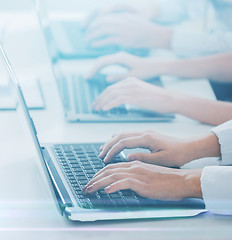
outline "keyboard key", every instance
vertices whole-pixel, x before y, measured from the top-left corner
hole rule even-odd
[[[113,199],[117,199],[121,198],[121,196],[118,192],[114,192],[116,193],[112,193],[108,195]]]
[[[73,152],[70,150],[65,150],[64,152],[65,154],[69,154]]]
[[[88,169],[90,170],[85,170],[85,173],[88,174],[95,174],[96,171],[93,169]]]
[[[83,176],[78,175],[76,176],[78,180],[87,180],[87,177],[85,175]]]
[[[94,171],[92,166],[90,165],[85,165],[83,166],[84,170],[93,170]]]
[[[80,164],[78,163],[70,163],[71,167],[74,168],[80,168]]]
[[[75,180],[75,177],[73,176],[68,176],[68,179],[71,180]]]
[[[133,196],[133,192],[131,190],[127,189],[125,190],[120,190],[121,194],[124,196]]]

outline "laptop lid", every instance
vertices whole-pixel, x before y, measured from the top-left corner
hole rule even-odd
[[[5,71],[10,81],[9,82],[11,85],[12,92],[15,97],[16,101],[17,99],[16,109],[25,126],[28,131],[33,142],[38,155],[38,158],[36,158],[36,166],[39,170],[40,176],[41,181],[44,183],[44,187],[50,195],[50,197],[54,199],[59,211],[61,211],[60,206],[57,205],[58,196],[56,192],[50,177],[46,163],[44,159],[41,146],[38,139],[36,129],[33,121],[24,98],[20,84],[15,74],[1,43],[0,44],[0,64],[4,65],[5,69]]]

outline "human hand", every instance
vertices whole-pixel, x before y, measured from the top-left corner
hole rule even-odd
[[[172,111],[175,105],[174,100],[174,92],[161,88],[135,78],[127,78],[108,87],[102,92],[93,104],[93,108],[97,111],[102,110],[107,111],[115,107],[119,106],[123,104],[131,104],[146,109],[162,113],[167,113]]]
[[[144,148],[150,150],[150,153],[135,153],[128,155],[127,160],[128,162],[137,160],[148,163],[153,164],[164,166],[173,167],[179,167],[193,160],[193,153],[194,149],[191,141],[187,141],[186,139],[182,139],[168,136],[152,131],[148,131],[144,132],[127,132],[115,135],[99,149],[101,150],[99,157],[103,159],[105,163],[109,163],[115,156],[125,149],[140,148]]]
[[[109,45],[116,45],[121,47],[138,48],[152,49],[153,48],[169,48],[171,43],[172,30],[168,27],[163,26],[155,24],[137,15],[129,13],[120,13],[116,14],[105,15],[98,17],[90,23],[86,29],[86,42],[92,47],[103,47]]]
[[[160,11],[159,6],[159,4],[154,0],[152,4],[152,6],[147,7],[147,4],[145,7],[132,5],[134,6],[132,6],[127,4],[122,4],[110,5],[106,7],[100,9],[96,9],[88,16],[87,17],[83,23],[83,28],[87,28],[89,24],[97,18],[103,16],[112,14],[123,13],[128,13],[137,15],[143,17],[147,19],[152,19],[156,18],[157,14],[158,16]]]
[[[201,170],[194,170],[172,169],[144,163],[137,161],[125,163],[110,164],[96,174],[93,178],[83,189],[84,193],[90,194],[102,188],[105,188],[106,193],[110,194],[119,190],[130,189],[144,197],[161,200],[179,200],[185,198],[190,198],[192,197],[201,198],[202,196],[200,181],[201,175]]]
[[[111,5],[104,8],[98,9],[94,9],[96,10],[92,11],[90,15],[88,16],[87,17],[83,23],[83,28],[87,28],[90,23],[95,19],[98,17],[107,15],[112,14],[118,13],[125,12],[133,14],[139,14],[139,9],[136,8],[136,7],[125,4],[118,4],[114,5]]]
[[[121,80],[128,77],[134,77],[145,80],[159,75],[162,74],[166,66],[164,61],[159,61],[149,58],[144,58],[138,57],[124,52],[120,52],[118,53],[104,56],[100,57],[96,60],[92,69],[86,77],[87,79],[91,79],[94,75],[102,69],[107,66],[114,65],[119,65],[125,67],[129,71],[123,74],[116,74],[107,76],[107,81],[109,82],[113,82]]]

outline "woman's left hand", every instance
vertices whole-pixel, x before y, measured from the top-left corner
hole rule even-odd
[[[93,178],[83,189],[84,193],[90,194],[104,187],[107,194],[112,193],[121,190],[126,189],[130,189],[134,191],[140,195],[144,197],[155,199],[164,200],[179,200],[185,198],[192,197],[201,198],[202,196],[200,182],[201,170],[194,170],[174,169],[143,163],[144,162],[135,161],[131,162],[112,164],[108,165],[97,173]]]

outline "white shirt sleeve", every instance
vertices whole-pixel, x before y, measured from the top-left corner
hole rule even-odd
[[[231,185],[232,181],[232,166],[211,166],[203,168],[201,179],[201,187],[204,201],[208,210],[214,213],[219,214],[232,215],[232,189]],[[221,154],[220,165],[232,165],[232,120],[231,120],[212,129],[211,131],[215,133],[218,138],[220,146]]]
[[[220,165],[232,165],[232,120],[230,120],[210,130],[215,133],[218,138],[219,144],[220,144],[221,158],[219,161]]]
[[[204,201],[207,209],[215,214],[232,215],[232,189],[231,185],[232,181],[232,166],[211,166],[209,167],[205,167],[202,172],[201,179],[201,187]]]
[[[182,56],[196,56],[208,54],[228,52],[228,51],[232,51],[232,32],[230,31],[205,32],[189,30],[185,28],[181,27],[176,27],[174,31],[171,48],[177,55]]]

